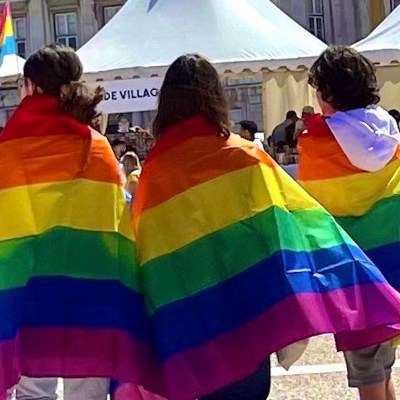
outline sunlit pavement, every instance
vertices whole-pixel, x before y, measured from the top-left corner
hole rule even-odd
[[[327,336],[313,339],[301,360],[288,372],[278,367],[275,358],[272,363],[273,365],[272,372],[273,376],[272,381],[272,391],[268,400],[358,400],[357,390],[347,388],[346,371],[342,354],[336,352],[333,337]],[[393,375],[396,387],[400,394],[400,363],[396,364]]]

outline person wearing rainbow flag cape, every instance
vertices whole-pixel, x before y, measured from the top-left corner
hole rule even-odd
[[[79,82],[84,68],[74,50],[57,46],[48,46],[33,54],[26,62],[21,87],[23,100],[0,135],[0,266],[0,399],[4,400],[12,387],[16,386],[16,399],[56,399],[57,378],[71,378],[65,380],[64,400],[106,400],[110,378],[133,381],[144,357],[145,345],[141,345],[140,357],[137,348],[141,337],[147,337],[144,304],[136,288],[134,247],[128,207],[125,200],[118,166],[107,139],[89,127],[97,114],[95,108],[102,98],[101,89],[92,90]]]
[[[264,400],[269,392],[269,370],[266,364],[270,354],[311,336],[327,333],[336,334],[338,350],[351,350],[381,343],[395,337],[399,332],[392,325],[398,323],[400,318],[399,295],[386,281],[379,271],[325,209],[284,172],[271,158],[252,143],[230,132],[230,122],[223,88],[216,69],[200,55],[187,55],[178,58],[169,68],[160,92],[158,112],[153,125],[153,132],[157,140],[144,165],[134,205],[133,223],[139,266],[139,279],[150,319],[152,343],[156,356],[158,372],[144,386],[151,391],[173,400],[214,399],[235,399]],[[121,395],[115,394],[115,399],[128,399],[129,388],[120,385]]]
[[[333,47],[326,50],[313,65],[310,72],[310,83],[316,90],[323,115],[314,115],[307,118],[305,132],[300,136],[299,145],[300,157],[298,179],[303,188],[334,216],[338,222],[366,253],[394,288],[400,289],[400,221],[396,213],[400,198],[400,135],[397,123],[384,109],[377,105],[380,99],[374,65],[362,55],[349,47]],[[392,343],[383,341],[379,344],[356,351],[345,352],[350,387],[358,387],[361,400],[394,400],[395,395],[391,377],[391,370],[395,360],[395,350]]]

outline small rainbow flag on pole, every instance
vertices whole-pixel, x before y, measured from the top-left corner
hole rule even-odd
[[[1,20],[0,25],[0,46],[1,44],[0,53],[0,64],[2,61],[4,56],[9,55],[16,55],[17,53],[12,18],[10,3],[8,1],[3,8]]]

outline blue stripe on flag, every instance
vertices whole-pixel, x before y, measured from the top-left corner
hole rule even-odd
[[[3,44],[1,47],[0,53],[1,57],[4,57],[6,55],[12,55],[17,54],[16,48],[16,44],[15,40],[13,36],[6,36]]]

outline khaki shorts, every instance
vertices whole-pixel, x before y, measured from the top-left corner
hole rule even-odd
[[[359,387],[383,382],[390,379],[393,366],[395,362],[395,349],[390,341],[385,343],[354,351],[348,351],[344,352],[347,368],[349,387]]]

